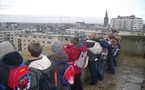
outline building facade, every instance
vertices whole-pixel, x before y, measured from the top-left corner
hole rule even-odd
[[[110,22],[111,29],[112,28],[119,30],[135,31],[138,31],[142,29],[143,27],[143,22],[142,18],[138,18],[133,15],[129,16],[119,16],[116,18],[112,18]]]
[[[49,46],[53,40],[54,41],[56,39],[57,39],[62,42],[68,41],[69,39],[70,38],[75,36],[63,35],[58,35],[54,34],[56,35],[49,34],[51,35],[39,33],[34,33],[32,34],[16,34],[14,37],[14,43],[16,48],[20,51],[27,50],[27,48],[28,44],[32,42],[36,42],[40,43],[40,45],[44,47],[45,46]]]
[[[30,29],[32,30],[24,29],[20,29],[16,28],[18,29],[6,29],[0,30],[0,41],[5,41],[3,40],[10,41],[12,43],[14,43],[13,40],[14,35],[16,34],[20,34],[23,33],[21,34],[26,33],[29,31],[31,33],[33,33],[37,31],[36,29]]]

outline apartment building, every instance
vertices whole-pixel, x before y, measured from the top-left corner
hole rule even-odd
[[[84,29],[66,29],[66,33],[72,35],[76,35],[80,36],[83,35],[87,35],[89,33],[94,32],[92,33],[97,33],[97,31],[93,30],[86,29],[88,30]]]
[[[15,28],[11,29],[13,28],[1,28],[0,33],[0,41],[7,40],[11,42],[11,43],[15,43],[13,42],[13,38],[15,34],[18,34],[23,33],[21,34],[25,33],[30,32],[28,33],[33,33],[37,31],[36,29],[30,29],[32,30],[28,29]]]
[[[111,29],[112,28],[119,30],[135,31],[138,31],[142,29],[143,27],[143,22],[142,18],[138,18],[133,15],[129,16],[119,16],[116,18],[112,18],[110,22]]]
[[[71,35],[81,36],[85,36],[85,37],[90,33],[96,33],[98,35],[103,35],[108,34],[111,33],[106,30],[101,29],[103,30],[100,29],[96,30],[84,29],[66,29],[66,34]]]
[[[75,36],[63,35],[57,35],[53,34],[55,35],[49,34],[51,35],[47,34],[42,33],[44,34],[40,33],[34,33],[30,34],[16,34],[14,37],[14,42],[15,46],[19,51],[26,50],[27,50],[27,47],[29,43],[34,42],[39,42],[43,47],[46,46],[50,45],[50,44],[53,40],[57,39],[62,42],[68,41],[69,37],[70,38]]]

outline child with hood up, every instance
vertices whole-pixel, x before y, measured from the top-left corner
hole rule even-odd
[[[14,47],[12,45],[9,41],[4,41],[0,43],[0,61],[4,56],[5,55],[9,53],[14,51]]]
[[[54,66],[54,73],[55,71],[56,69],[58,73],[62,71],[63,71],[63,70],[65,66],[68,62],[69,60],[68,55],[64,52],[62,43],[56,39],[57,40],[54,40],[51,44],[51,55],[48,56],[48,57],[52,62],[53,60]],[[70,86],[68,85],[63,85],[59,79],[57,85],[57,90],[70,90]]]
[[[1,67],[0,74],[0,90],[6,90],[3,88],[7,88],[8,86],[7,82],[8,84],[9,73],[11,69],[17,67],[21,65],[24,65],[22,56],[16,51],[14,49],[10,42],[6,41],[5,41],[1,43],[0,44],[0,59],[1,57],[0,64],[0,69]]]

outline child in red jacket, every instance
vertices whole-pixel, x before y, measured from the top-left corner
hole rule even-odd
[[[79,42],[79,38],[75,37],[73,37],[72,39],[71,37],[69,44],[65,45],[64,47],[64,51],[68,54],[69,58],[70,63],[71,62],[75,62],[74,61],[78,60],[78,59],[80,55],[81,51],[87,51],[87,46]],[[76,66],[74,66],[75,68],[75,83],[71,86],[71,90],[83,90],[81,80],[81,69]]]

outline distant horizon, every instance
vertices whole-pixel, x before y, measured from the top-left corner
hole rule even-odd
[[[0,22],[12,22],[27,23],[71,23],[82,22],[84,21],[85,23],[94,24],[104,24],[104,18],[100,18],[84,17],[79,17],[63,16],[46,16],[30,15],[11,15],[1,14],[0,17]],[[112,18],[109,18],[109,23],[110,21]],[[118,16],[114,17],[113,18],[118,18],[116,17]],[[145,20],[142,21],[145,23]],[[140,17],[141,18],[143,19],[144,18]],[[137,15],[136,17],[138,17]]]
[[[84,21],[85,23],[89,23],[96,24],[94,23],[99,24],[103,24],[104,22],[104,18],[97,18],[83,17],[77,17],[63,16],[45,16],[31,15],[8,15],[2,14],[4,15],[0,15],[1,19],[0,17],[0,22],[20,22],[24,23],[22,22],[27,23],[71,23],[82,22]]]

